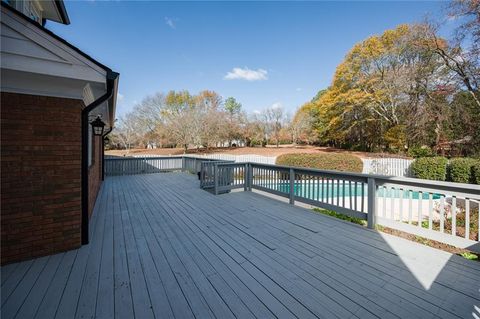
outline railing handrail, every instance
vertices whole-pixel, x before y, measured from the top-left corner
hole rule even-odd
[[[133,157],[129,156],[123,157],[105,157],[105,160],[109,160],[107,161],[114,160],[145,160],[166,159],[175,159],[186,158],[199,160],[206,161],[219,161],[232,162],[234,161],[227,160],[223,160],[208,158],[204,158],[192,156],[178,155],[167,155],[165,156],[139,156]]]
[[[156,156],[136,157],[105,157],[106,162],[107,161],[114,160],[143,160],[148,159],[146,160],[165,159],[176,159],[183,158],[183,156],[177,155],[173,156]]]
[[[267,164],[254,163],[248,162],[247,164],[258,167],[277,168],[286,170],[293,169],[298,172],[316,173],[323,174],[332,175],[340,177],[355,177],[367,181],[369,177],[379,181],[395,184],[406,184],[409,186],[418,186],[420,187],[424,185],[434,186],[442,189],[447,188],[451,192],[453,187],[455,192],[463,193],[468,192],[479,194],[480,196],[480,185],[439,181],[406,177],[390,176],[371,174],[358,173],[329,170],[324,170],[312,168]]]
[[[172,156],[140,157],[121,157],[105,158],[106,161],[131,160],[141,160],[145,159],[149,160],[162,159],[172,159],[189,158],[209,162],[215,162],[222,165],[247,164],[257,167],[273,168],[287,170],[293,169],[297,172],[316,173],[324,175],[330,175],[336,177],[343,177],[358,178],[366,182],[370,178],[374,178],[379,185],[386,184],[394,184],[398,185],[403,184],[409,186],[425,187],[426,186],[436,188],[440,190],[447,190],[451,192],[462,193],[472,193],[480,196],[480,185],[439,181],[406,177],[390,176],[349,172],[300,167],[296,166],[290,166],[271,164],[266,164],[250,162],[235,162],[227,160],[223,160],[207,158],[202,158],[194,156],[184,155],[174,155]]]

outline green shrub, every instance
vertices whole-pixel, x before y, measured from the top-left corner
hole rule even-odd
[[[302,153],[298,154],[287,154],[281,155],[276,159],[276,164],[280,165],[302,167],[329,170],[333,170],[353,172],[362,172],[363,166],[361,159],[353,155],[347,154],[335,154],[323,153],[317,154]]]
[[[448,160],[444,157],[424,157],[422,158],[417,158],[412,164],[412,171],[415,177],[423,179],[436,180],[445,181],[446,177]]]
[[[415,158],[427,157],[431,157],[435,156],[435,152],[430,148],[426,146],[420,146],[422,147],[417,146],[413,146],[408,149],[408,153],[407,151],[408,156]]]
[[[448,168],[448,177],[449,181],[461,183],[473,183],[474,180],[473,167],[478,161],[474,159],[470,158],[454,158],[450,160]]]
[[[329,210],[317,208],[313,208],[313,211],[343,220],[344,220],[360,225],[365,226],[367,225],[367,221],[356,217],[353,217],[349,216]]]
[[[480,160],[477,160],[475,164],[473,165],[472,170],[473,180],[472,182],[476,184],[480,184]]]

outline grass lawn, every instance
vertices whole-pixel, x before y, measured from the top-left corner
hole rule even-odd
[[[251,154],[265,156],[277,156],[285,154],[300,153],[348,153],[362,158],[381,157],[400,157],[394,154],[361,152],[339,149],[328,147],[324,147],[304,145],[300,146],[286,145],[282,145],[278,148],[274,146],[270,145],[266,147],[248,147],[226,148],[213,148],[208,150],[204,149],[189,149],[187,153],[192,154],[221,153],[235,155],[242,155]],[[155,149],[142,149],[120,150],[109,150],[105,152],[106,155],[121,156],[127,156],[147,154],[168,155],[178,155],[183,154],[183,149],[179,148],[159,148]]]
[[[466,259],[480,262],[480,254],[464,249],[458,248],[454,246],[412,234],[380,225],[376,225],[376,230],[409,240],[414,241],[427,246],[449,252],[453,254],[456,254]],[[367,222],[361,219],[349,216],[329,210],[317,208],[312,208],[314,212],[330,216],[336,218],[354,223],[359,225],[366,226]]]

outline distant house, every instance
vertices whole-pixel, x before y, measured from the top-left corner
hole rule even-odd
[[[1,6],[1,223],[1,264],[8,263],[76,248],[88,242],[88,224],[103,177],[103,149],[104,137],[113,127],[119,75],[44,27],[48,20],[64,24],[70,23],[64,4],[59,0],[13,1],[3,0]],[[96,130],[90,124],[98,118]]]

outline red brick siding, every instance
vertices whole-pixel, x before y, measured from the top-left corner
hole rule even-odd
[[[101,155],[103,144],[102,146],[101,137],[93,136],[92,155],[93,157],[91,167],[90,165],[88,173],[89,189],[89,201],[88,205],[89,211],[89,217],[92,215],[97,195],[101,185],[101,172],[102,168]]]
[[[81,111],[84,106],[83,102],[79,100],[8,93],[1,92],[1,200],[1,264],[22,260],[76,248],[81,245]],[[99,183],[96,176],[91,175],[92,184]],[[97,186],[90,193],[96,195]]]

